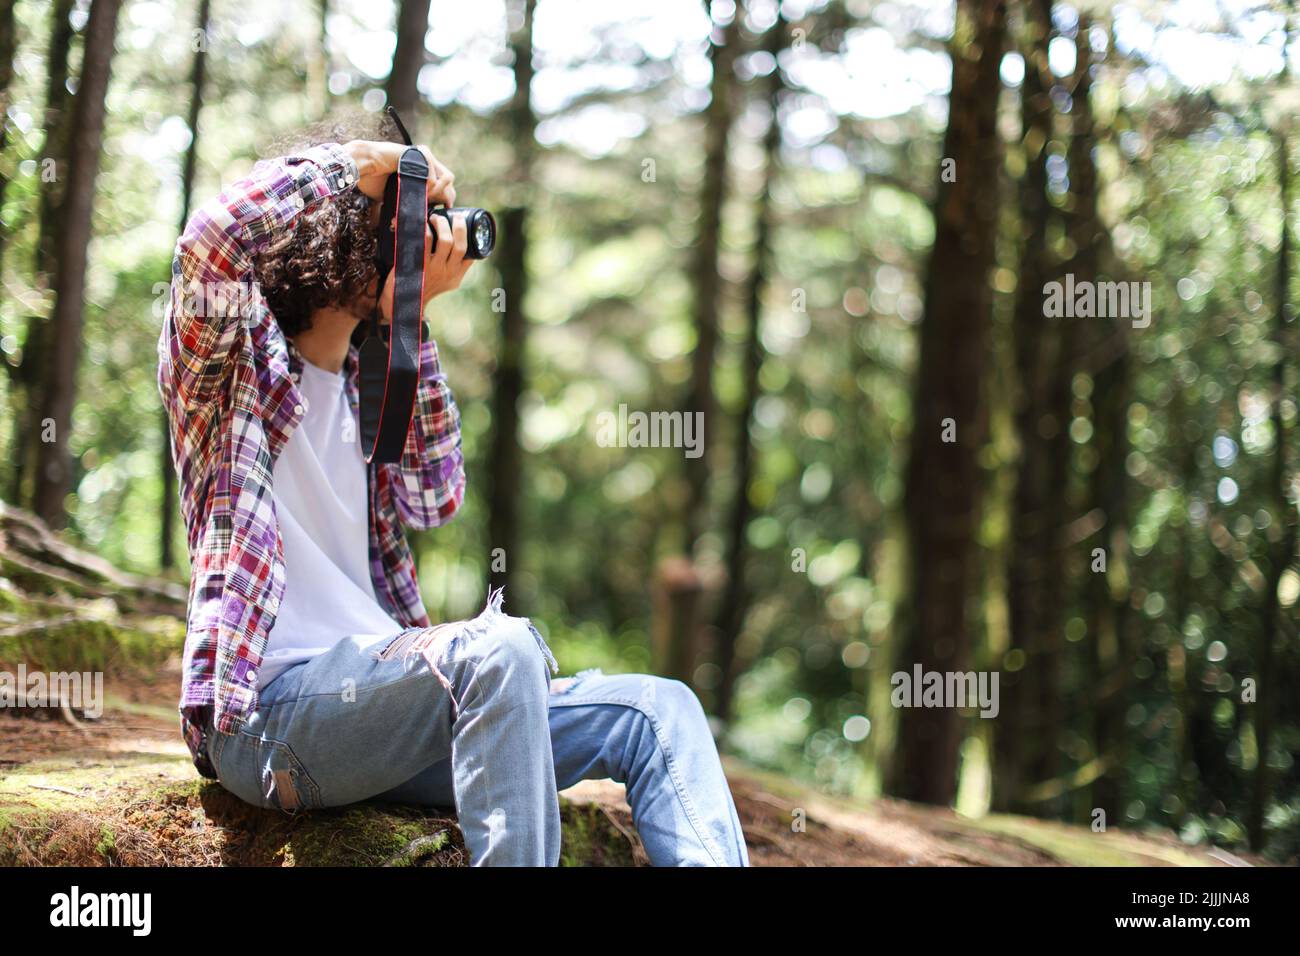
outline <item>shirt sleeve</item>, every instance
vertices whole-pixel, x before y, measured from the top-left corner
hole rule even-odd
[[[299,217],[323,200],[353,188],[359,175],[354,161],[338,144],[326,143],[283,158],[259,161],[245,178],[234,183],[194,213],[176,245],[171,271],[170,294],[159,344],[159,357],[164,379],[170,382],[187,411],[194,411],[213,401],[220,393],[243,324],[261,297],[253,277],[253,257],[273,240],[292,231]]]
[[[426,529],[445,524],[458,510],[463,500],[465,481],[459,411],[441,368],[437,344],[430,335],[424,334],[420,352],[420,376],[412,421],[400,461],[379,466],[389,470],[390,484],[396,509],[403,524],[412,529]]]

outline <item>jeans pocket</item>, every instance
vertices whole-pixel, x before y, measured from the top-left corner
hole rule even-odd
[[[319,808],[322,804],[319,788],[287,743],[263,738],[261,742],[259,766],[262,793],[268,807],[279,809],[292,814],[304,809]]]
[[[218,745],[219,752],[217,770],[221,785],[244,802],[266,809],[278,809],[292,815],[304,810],[323,806],[319,788],[287,743],[242,732],[231,735],[220,735],[230,738]]]

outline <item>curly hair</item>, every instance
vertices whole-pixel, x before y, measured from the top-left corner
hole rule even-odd
[[[292,232],[272,243],[254,258],[254,273],[274,316],[285,335],[291,337],[310,326],[310,316],[318,309],[347,302],[366,292],[376,276],[374,261],[376,242],[370,220],[372,201],[356,188],[323,201],[301,217]],[[398,141],[394,124],[385,116],[352,114],[333,118],[275,142],[262,152],[264,156],[290,155],[309,146],[327,142],[343,143],[354,139]]]

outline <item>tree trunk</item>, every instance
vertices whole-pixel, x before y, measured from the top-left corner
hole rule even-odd
[[[69,123],[68,63],[71,45],[75,34],[70,18],[75,0],[54,0],[51,15],[51,35],[47,58],[47,81],[43,152],[38,173],[41,177],[38,218],[39,228],[34,261],[36,275],[45,277],[52,268],[62,194],[67,173],[66,154],[66,133]],[[35,402],[31,399],[42,392],[40,377],[45,367],[45,344],[49,324],[46,316],[30,313],[21,348],[21,360],[13,377],[14,441],[14,462],[9,497],[16,505],[26,502],[31,494],[26,484],[36,451],[38,430],[34,426]],[[53,170],[54,177],[47,181],[47,167]]]
[[[307,79],[308,114],[314,119],[319,119],[327,113],[330,98],[329,85],[331,65],[328,42],[328,30],[329,0],[317,0],[316,6],[319,19],[319,44],[313,51],[308,62]]]
[[[514,62],[515,91],[507,112],[507,124],[515,151],[510,176],[512,204],[502,212],[498,261],[503,301],[501,348],[493,391],[493,431],[489,463],[489,585],[496,588],[513,584],[519,555],[519,499],[522,492],[522,450],[519,443],[519,401],[524,389],[523,359],[527,325],[525,302],[528,286],[527,257],[527,208],[532,185],[536,118],[530,100],[533,49],[532,28],[536,0],[518,0],[523,17],[511,40]]]
[[[925,278],[925,308],[920,328],[919,367],[915,386],[913,432],[904,493],[904,512],[909,550],[910,604],[899,670],[919,664],[925,672],[949,672],[968,668],[972,641],[966,608],[978,554],[976,541],[979,477],[978,457],[988,420],[981,389],[992,310],[991,276],[998,215],[997,172],[1001,151],[996,122],[1006,18],[1004,5],[996,0],[958,0],[956,24],[950,48],[953,67],[948,123],[934,211],[935,238]],[[955,795],[962,719],[955,708],[902,708],[890,789],[899,796],[927,803],[948,804]]]
[[[182,177],[182,199],[177,233],[183,233],[191,211],[193,186],[198,158],[199,140],[199,120],[202,106],[211,0],[200,0],[196,23],[196,38],[191,75],[191,97],[188,118],[191,140],[186,151]],[[160,568],[165,570],[175,566],[173,543],[176,511],[176,477],[171,450],[171,433],[168,415],[164,408],[160,418],[161,432],[161,453],[162,499],[160,505]]]
[[[430,0],[401,0],[397,16],[397,40],[386,91],[389,104],[405,117],[413,117],[415,106],[419,98],[417,83],[420,71],[425,62],[425,41],[428,29]],[[413,121],[407,118],[408,125]]]
[[[1253,779],[1247,820],[1251,849],[1262,850],[1265,834],[1265,820],[1270,797],[1268,759],[1272,743],[1276,705],[1274,698],[1281,695],[1284,682],[1277,675],[1276,649],[1282,613],[1278,591],[1282,576],[1295,558],[1297,532],[1295,509],[1288,501],[1289,471],[1287,463],[1288,428],[1283,409],[1290,396],[1287,391],[1288,349],[1294,348],[1288,330],[1288,308],[1290,300],[1292,221],[1288,138],[1284,130],[1275,134],[1281,206],[1281,229],[1277,265],[1274,339],[1278,357],[1273,370],[1271,419],[1275,438],[1271,485],[1274,497],[1273,511],[1284,529],[1270,556],[1270,568],[1262,612],[1257,652],[1255,737],[1258,757]]]
[[[1131,656],[1126,640],[1126,601],[1118,596],[1127,578],[1127,423],[1131,386],[1131,366],[1128,343],[1130,318],[1120,316],[1087,320],[1093,332],[1084,370],[1092,381],[1094,467],[1088,483],[1087,504],[1098,529],[1083,541],[1085,568],[1083,585],[1088,661],[1094,693],[1093,714],[1094,758],[1102,762],[1104,771],[1091,787],[1091,810],[1103,809],[1109,826],[1122,814],[1125,745],[1124,688]],[[1095,60],[1089,36],[1092,22],[1081,16],[1076,31],[1076,67],[1072,103],[1073,128],[1069,156],[1072,209],[1069,219],[1069,235],[1076,253],[1067,265],[1077,284],[1101,280],[1106,233],[1100,219],[1098,177],[1093,155],[1097,140],[1091,105],[1091,68]],[[1051,720],[1043,729],[1043,752],[1037,769],[1041,780],[1057,775],[1056,743],[1064,729],[1058,683],[1055,679],[1040,694]],[[1063,385],[1059,413],[1067,421],[1071,397]],[[1093,571],[1094,551],[1100,547],[1105,556],[1105,571]],[[1051,655],[1057,659],[1062,645],[1058,633]],[[1057,601],[1065,606],[1064,594]]]
[[[36,271],[45,275],[55,271],[61,205],[69,172],[67,166],[71,116],[72,96],[68,90],[70,52],[76,32],[71,21],[75,0],[54,0],[52,7],[51,35],[48,56],[46,103],[44,126],[46,136],[43,148],[42,167],[52,162],[56,177],[50,182],[42,181],[39,215],[39,234],[36,259]]]
[[[96,179],[100,157],[108,88],[120,0],[94,0],[87,25],[83,67],[75,101],[67,188],[63,202],[62,225],[58,247],[56,293],[46,377],[40,404],[40,422],[50,421],[53,432],[38,447],[34,503],[36,513],[55,528],[66,524],[65,497],[71,488],[72,464],[68,442],[75,395],[77,367],[81,349],[85,282]]]
[[[11,98],[9,89],[14,75],[13,65],[16,48],[15,0],[0,0],[0,156],[5,151],[8,139],[8,109]],[[3,281],[3,267],[5,247],[8,236],[8,226],[0,218],[0,281]],[[0,210],[2,210],[8,179],[0,168]]]
[[[728,141],[733,114],[734,65],[740,42],[740,21],[742,14],[738,6],[730,23],[723,29],[721,40],[711,44],[709,53],[712,70],[711,101],[705,116],[705,164],[699,202],[699,226],[691,260],[690,277],[693,303],[692,310],[697,340],[692,359],[692,376],[685,412],[689,415],[702,414],[706,436],[711,430],[713,406],[713,371],[718,331],[718,300],[721,283],[718,269],[722,210],[726,198]],[[708,461],[708,441],[705,437],[703,455],[685,459],[687,498],[685,509],[686,553],[690,555],[706,524]]]
[[[1047,231],[1052,208],[1047,198],[1049,145],[1053,133],[1052,76],[1048,63],[1048,47],[1052,34],[1052,0],[1028,0],[1025,4],[1025,75],[1021,91],[1022,137],[1025,171],[1019,187],[1022,222],[1018,280],[1013,329],[1018,390],[1015,397],[1013,418],[1020,451],[1010,518],[1007,594],[1010,652],[1017,653],[1023,665],[1017,670],[1003,669],[1002,718],[996,729],[994,806],[1004,812],[1018,806],[1025,784],[1025,757],[1033,735],[1027,725],[1034,719],[1031,701],[1033,666],[1029,656],[1037,642],[1035,634],[1058,623],[1060,609],[1046,606],[1045,585],[1049,577],[1050,529],[1058,517],[1046,511],[1049,446],[1041,433],[1053,371],[1053,327],[1044,319],[1043,288],[1052,273]]]
[[[730,718],[736,674],[736,650],[748,603],[744,572],[747,558],[746,530],[754,511],[748,494],[756,458],[751,433],[752,417],[759,393],[759,375],[764,355],[760,335],[763,295],[769,284],[773,253],[771,239],[773,230],[772,183],[777,175],[781,134],[778,110],[783,84],[780,68],[775,65],[765,85],[770,114],[763,141],[765,177],[757,200],[754,257],[745,291],[747,342],[744,370],[744,396],[738,420],[734,458],[736,469],[730,513],[727,523],[728,545],[728,575],[715,620],[717,665],[721,673],[714,710],[724,722]],[[787,22],[779,15],[764,37],[763,49],[775,59],[787,43]]]
[[[656,568],[651,640],[654,672],[661,676],[678,680],[693,686],[695,672],[704,659],[700,612],[703,589],[698,572],[689,560],[680,556],[668,556]]]
[[[1172,819],[1173,829],[1181,829],[1185,819],[1194,809],[1194,787],[1188,772],[1193,768],[1192,733],[1198,714],[1197,695],[1193,693],[1199,674],[1197,655],[1189,653],[1182,641],[1171,641],[1165,653],[1170,691],[1178,717],[1170,726],[1173,738],[1168,749],[1176,761],[1173,788],[1179,807]],[[1191,571],[1191,556],[1197,545],[1188,515],[1183,514],[1179,528],[1171,578],[1173,582],[1172,612],[1174,633],[1182,635],[1194,604],[1194,582]],[[1175,460],[1180,490],[1186,502],[1195,490],[1197,474],[1196,446],[1184,436]],[[1170,404],[1170,421],[1188,421],[1189,409],[1184,387],[1176,386]]]

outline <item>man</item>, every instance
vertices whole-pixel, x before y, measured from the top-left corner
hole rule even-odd
[[[551,683],[555,660],[532,622],[504,614],[499,589],[474,619],[429,626],[403,529],[438,527],[458,511],[465,485],[458,414],[427,319],[423,327],[417,404],[400,463],[367,465],[358,440],[357,333],[377,299],[383,323],[391,321],[393,274],[381,292],[373,262],[379,200],[403,150],[386,132],[355,139],[336,126],[313,144],[260,163],[193,216],[176,247],[169,304],[159,340],[159,389],[168,414],[192,569],[180,710],[182,730],[198,770],[249,803],[287,811],[346,804],[372,797],[455,808],[475,865],[557,865],[560,836],[557,791],[588,777],[625,781],[635,823],[653,865],[749,865],[744,838],[702,708],[685,684],[646,675],[606,676],[596,670]],[[465,223],[434,216],[426,231],[424,302],[458,287],[468,269]],[[455,204],[454,176],[422,146],[430,165],[428,200]]]

